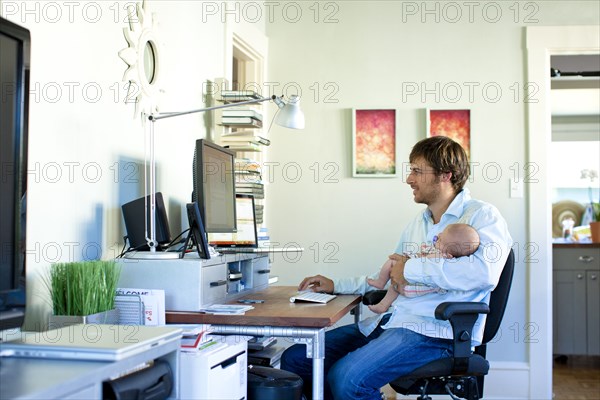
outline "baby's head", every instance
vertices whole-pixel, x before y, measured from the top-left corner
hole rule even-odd
[[[438,235],[434,245],[440,252],[448,254],[454,257],[458,257],[472,255],[477,249],[480,242],[479,236],[476,230],[468,224],[460,223],[456,223],[454,224],[450,224]]]

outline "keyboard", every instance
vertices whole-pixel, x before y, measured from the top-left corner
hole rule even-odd
[[[324,293],[319,293],[311,291],[300,291],[297,295],[290,297],[290,302],[295,302],[300,301],[309,302],[320,303],[324,304],[334,299],[337,296],[335,295]]]

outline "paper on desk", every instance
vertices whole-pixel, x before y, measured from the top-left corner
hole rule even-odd
[[[198,311],[211,314],[235,315],[242,314],[249,310],[254,309],[254,307],[249,305],[244,305],[222,304],[214,304],[204,308],[202,308]]]

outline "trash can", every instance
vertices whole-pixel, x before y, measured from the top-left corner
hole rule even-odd
[[[269,367],[253,366],[249,366],[247,380],[247,400],[301,400],[303,383],[302,378],[296,374],[286,371]]]

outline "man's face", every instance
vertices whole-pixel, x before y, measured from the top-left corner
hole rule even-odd
[[[414,202],[429,205],[433,203],[439,196],[441,190],[440,177],[435,172],[433,168],[421,157],[418,157],[410,166],[410,173],[407,178],[407,184],[409,184],[413,191]]]

